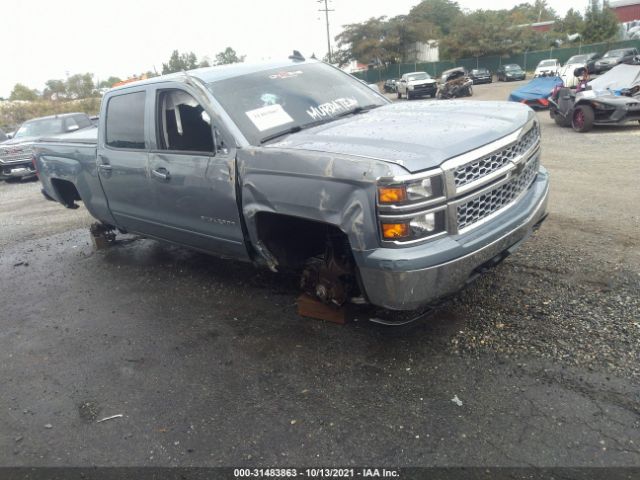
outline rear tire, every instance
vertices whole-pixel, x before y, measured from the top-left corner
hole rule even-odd
[[[576,132],[583,133],[590,131],[592,129],[595,116],[593,110],[590,106],[586,105],[581,105],[576,107],[573,113],[572,118],[571,124],[573,128]]]

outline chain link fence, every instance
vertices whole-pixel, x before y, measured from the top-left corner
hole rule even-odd
[[[416,71],[425,71],[433,77],[439,77],[443,71],[456,67],[464,67],[468,70],[475,68],[486,68],[494,73],[500,65],[514,63],[519,65],[527,71],[533,71],[539,62],[544,59],[557,58],[564,64],[571,56],[586,53],[596,52],[602,54],[608,50],[620,48],[640,48],[640,40],[627,40],[629,41],[606,42],[591,44],[581,44],[566,48],[552,48],[545,50],[532,51],[511,55],[501,55],[467,58],[447,61],[415,63],[391,64],[385,67],[371,68],[369,70],[355,73],[354,75],[368,83],[375,83],[390,79],[400,78],[403,74]]]

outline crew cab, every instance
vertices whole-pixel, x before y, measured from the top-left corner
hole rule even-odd
[[[36,173],[32,161],[32,145],[39,137],[71,132],[92,126],[91,121],[85,113],[69,113],[38,118],[24,122],[15,133],[12,139],[4,141],[0,146],[0,180],[34,177]]]
[[[545,218],[549,176],[540,163],[540,131],[534,111],[520,104],[461,101],[415,103],[392,102],[331,65],[294,56],[285,61],[210,67],[145,80],[112,89],[103,98],[97,136],[82,132],[40,140],[33,148],[45,195],[73,209],[80,200],[104,228],[130,232],[276,270],[295,269],[301,273],[303,289],[328,304],[340,305],[355,300],[394,310],[413,310],[447,296],[516,249]]]
[[[404,74],[396,84],[397,97],[400,99],[404,95],[407,100],[427,96],[434,98],[438,89],[437,81],[425,72],[414,72],[410,73]]]

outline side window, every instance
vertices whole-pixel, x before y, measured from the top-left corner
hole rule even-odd
[[[146,149],[144,130],[144,122],[145,92],[135,92],[111,97],[107,106],[106,121],[106,144],[111,147],[115,148]]]
[[[73,117],[80,129],[85,128],[91,125],[91,121],[90,120],[87,116],[83,115],[77,115]]]
[[[65,121],[65,131],[70,132],[76,130],[80,128],[74,117],[67,117]]]
[[[163,150],[180,151],[213,152],[213,137],[210,117],[199,103],[188,93],[181,90],[167,90],[159,92],[157,107],[159,132],[158,147]]]

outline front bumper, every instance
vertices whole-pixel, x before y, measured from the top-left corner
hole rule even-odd
[[[436,94],[437,90],[437,84],[429,84],[425,85],[415,86],[413,90],[407,89],[407,94],[414,98],[428,96],[432,96]]]
[[[372,304],[393,310],[413,310],[432,303],[458,291],[485,269],[498,263],[515,250],[545,218],[548,195],[548,174],[542,168],[536,180],[525,196],[512,207],[479,229],[457,239],[448,238],[408,249],[399,258],[397,249],[378,249],[358,259],[361,280],[368,299]],[[435,259],[449,257],[453,252],[455,257],[438,263],[430,264]]]
[[[10,164],[4,164],[0,163],[0,180],[3,180],[15,178],[21,178],[32,177],[36,176],[36,171],[31,161],[27,162]]]

